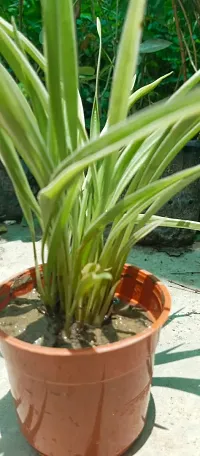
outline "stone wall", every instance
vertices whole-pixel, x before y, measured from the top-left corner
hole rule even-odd
[[[14,190],[12,183],[2,163],[0,161],[0,220],[5,217],[5,220],[13,220],[20,221],[22,218],[22,212],[16,196]],[[24,164],[23,164],[27,177],[34,193],[37,195],[38,187],[34,179],[30,174]]]
[[[191,184],[178,194],[166,204],[163,207],[159,212],[158,215],[176,218],[198,221],[200,214],[200,179]],[[152,233],[142,240],[142,244],[153,245],[164,245],[173,247],[191,244],[194,240],[195,232],[191,230],[160,227],[155,230]],[[185,147],[177,156],[167,169],[164,175],[166,176],[191,167],[200,164],[200,141],[191,141]]]

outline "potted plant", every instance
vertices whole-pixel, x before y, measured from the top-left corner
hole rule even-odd
[[[1,52],[16,76],[0,65],[0,156],[12,182],[32,235],[35,267],[2,284],[0,290],[0,306],[3,312],[12,312],[13,299],[21,314],[19,320],[24,317],[22,304],[28,300],[27,293],[37,288],[42,305],[40,313],[47,328],[53,328],[55,339],[51,346],[45,346],[44,334],[36,335],[32,343],[23,340],[27,328],[16,338],[1,329],[1,349],[6,361],[12,391],[22,432],[33,447],[46,456],[85,455],[111,456],[123,453],[143,430],[149,400],[154,354],[161,327],[167,319],[170,308],[170,297],[164,285],[150,273],[125,264],[128,252],[135,243],[159,225],[199,229],[198,223],[163,218],[154,215],[165,202],[200,176],[200,165],[160,180],[164,170],[179,151],[199,129],[200,102],[200,89],[193,89],[200,79],[199,71],[170,99],[127,117],[130,107],[147,88],[131,94],[141,37],[145,0],[130,0],[118,52],[111,92],[107,123],[101,133],[99,125],[98,88],[101,48],[101,26],[97,19],[100,48],[96,80],[96,88],[89,135],[85,128],[83,107],[79,96],[75,29],[72,0],[43,0],[44,56],[12,25],[1,19],[0,24]],[[141,305],[151,323],[138,334],[122,339],[123,330],[116,330],[114,321],[125,318],[134,322],[131,317],[133,310],[142,312]],[[42,231],[41,264],[36,252],[33,216],[37,218]],[[25,162],[40,188],[38,199],[32,193],[20,159]],[[104,229],[112,221],[112,228],[104,244]],[[46,84],[42,83],[38,75],[38,68],[45,72]],[[97,345],[103,336],[113,343]],[[17,81],[27,90],[25,98]],[[124,199],[119,198],[126,188]]]

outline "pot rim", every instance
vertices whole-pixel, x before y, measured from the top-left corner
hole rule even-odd
[[[32,344],[28,342],[22,341],[12,336],[10,336],[0,329],[0,338],[9,345],[21,351],[26,351],[32,354],[61,357],[72,356],[89,356],[97,354],[102,354],[108,352],[113,352],[135,344],[151,336],[163,327],[167,320],[171,309],[171,303],[172,299],[167,287],[158,279],[149,272],[144,269],[138,267],[131,264],[126,263],[125,266],[134,268],[139,270],[142,275],[152,277],[152,280],[156,280],[156,284],[162,292],[164,299],[164,303],[162,312],[158,319],[148,328],[135,335],[122,340],[95,347],[91,347],[78,349],[73,349],[50,347],[45,347]],[[0,283],[0,288],[4,285],[17,278],[22,274],[25,274],[35,270],[35,267],[30,267],[23,271],[12,276],[6,280]]]

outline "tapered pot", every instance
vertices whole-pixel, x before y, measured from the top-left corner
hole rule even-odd
[[[41,347],[24,342],[0,332],[0,347],[6,362],[12,394],[15,404],[21,430],[28,441],[37,451],[46,456],[113,456],[122,455],[143,430],[147,413],[153,370],[155,352],[161,328],[168,318],[170,307],[170,296],[166,288],[156,277],[145,271],[129,265],[125,265],[121,280],[116,295],[134,305],[140,304],[149,311],[154,321],[153,325],[137,335],[108,345],[88,349],[74,350]],[[0,309],[4,308],[14,297],[23,295],[36,286],[35,269],[30,269],[2,284],[0,288]]]

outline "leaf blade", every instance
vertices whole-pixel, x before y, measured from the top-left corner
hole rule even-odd
[[[76,36],[72,0],[60,0],[58,3],[59,37],[60,47],[60,55],[61,75],[63,86],[64,100],[66,109],[69,133],[70,134],[72,151],[76,149],[77,145],[77,133],[78,111],[78,62],[77,55]]]

